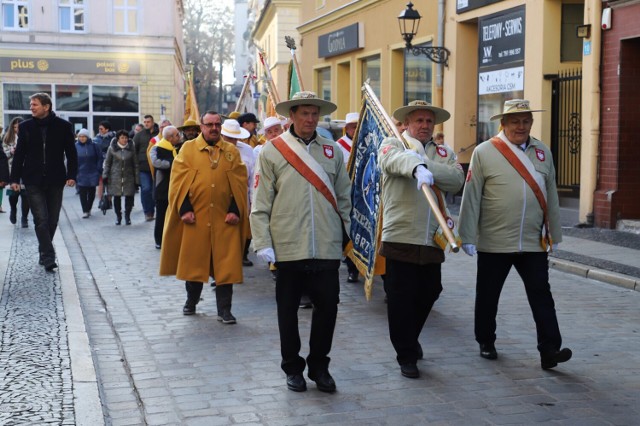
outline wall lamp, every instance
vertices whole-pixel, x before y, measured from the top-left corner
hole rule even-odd
[[[398,19],[401,34],[406,43],[406,49],[410,51],[414,56],[425,55],[430,60],[438,64],[444,64],[448,67],[448,59],[451,52],[446,47],[416,46],[412,46],[411,42],[418,31],[421,16],[418,11],[413,9],[413,3],[409,2],[406,9],[399,14]]]

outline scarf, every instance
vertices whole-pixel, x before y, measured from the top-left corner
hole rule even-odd
[[[163,138],[155,145],[166,150],[172,152],[173,157],[176,157],[177,153],[175,148],[170,142]]]

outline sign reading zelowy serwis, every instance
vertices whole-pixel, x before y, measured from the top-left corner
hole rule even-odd
[[[43,58],[15,57],[0,57],[0,72],[31,73],[64,73],[87,74],[128,75],[135,75],[140,74],[140,62],[127,60],[97,59],[93,60],[89,59],[65,59]]]
[[[364,27],[363,23],[355,23],[330,33],[319,36],[318,41],[318,53],[319,57],[330,57],[350,52],[364,47]]]

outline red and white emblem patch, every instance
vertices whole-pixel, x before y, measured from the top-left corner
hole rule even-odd
[[[448,154],[446,149],[444,147],[438,146],[436,149],[437,154],[442,157],[445,158],[446,158]]]
[[[470,168],[469,167],[466,178],[466,182],[469,182],[471,180],[472,176],[472,169]]]
[[[254,189],[258,187],[260,176],[259,174],[255,174],[254,179],[254,185],[253,187]]]
[[[536,154],[536,156],[540,162],[541,161],[544,162],[545,160],[545,155],[544,151],[536,148],[535,150]]]
[[[391,149],[391,145],[387,145],[387,146],[383,148],[382,152],[383,154],[387,154],[387,152]]]
[[[334,151],[332,146],[328,145],[323,145],[323,147],[324,153],[327,158],[332,159],[334,156]]]

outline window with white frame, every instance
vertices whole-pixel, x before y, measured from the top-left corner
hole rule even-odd
[[[1,0],[2,8],[2,28],[5,30],[27,30],[28,28],[29,17],[28,8],[28,0]]]
[[[85,28],[85,0],[59,0],[59,30],[65,32],[84,32]]]
[[[138,30],[139,0],[113,0],[114,10],[113,17],[114,15],[114,33],[121,34],[137,34]]]

